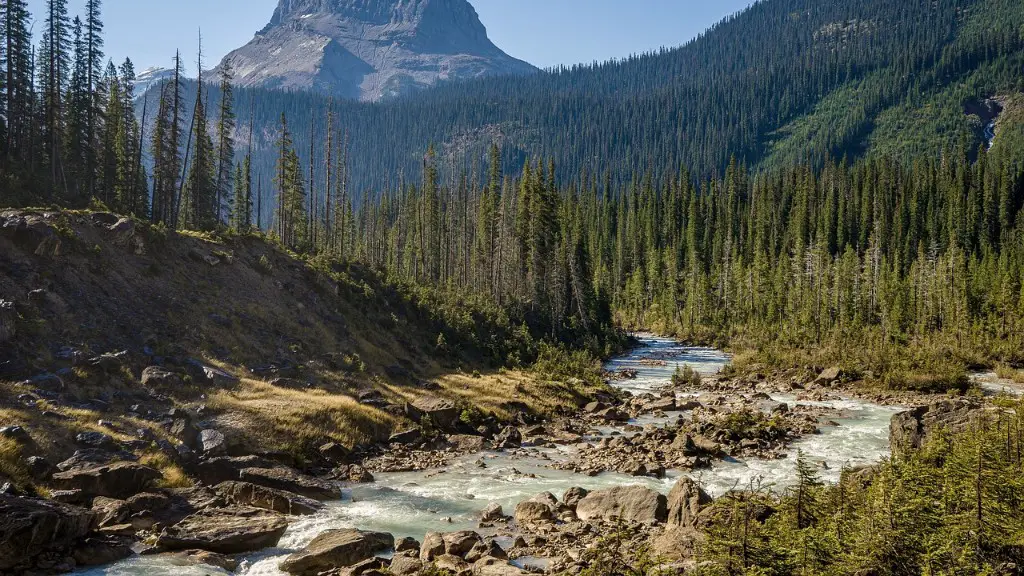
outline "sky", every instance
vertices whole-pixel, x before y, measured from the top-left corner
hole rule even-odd
[[[683,44],[716,22],[750,4],[750,0],[470,0],[478,12],[493,42],[509,54],[543,68],[620,58],[633,54]],[[105,27],[105,53],[119,63],[129,56],[139,71],[150,66],[169,67],[176,49],[182,49],[193,69],[200,28],[203,36],[205,69],[212,67],[228,52],[247,43],[269,20],[278,0],[103,0],[102,10]],[[28,0],[29,7],[36,19],[36,32],[41,29],[46,0]],[[81,13],[86,0],[68,0],[71,16]]]

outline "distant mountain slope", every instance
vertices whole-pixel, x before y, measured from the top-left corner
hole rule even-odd
[[[269,24],[247,45],[228,54],[223,61],[233,63],[238,84],[245,86],[294,89],[309,89],[327,94],[371,101],[408,93],[444,80],[473,78],[503,74],[527,74],[537,71],[533,66],[505,54],[488,39],[486,30],[472,6],[464,0],[281,0]]]
[[[325,96],[254,89],[238,91],[240,126],[247,127],[249,105],[255,98],[255,143],[266,184],[272,171],[273,145],[281,112],[286,112],[298,149],[308,154],[312,123],[316,170],[322,170],[326,109],[332,104],[338,129],[349,141],[349,187],[357,192],[418,179],[424,153],[431,142],[441,150],[443,169],[482,166],[489,144],[500,143],[506,169],[521,168],[525,156],[552,158],[562,179],[609,172],[617,180],[658,176],[682,165],[701,176],[721,172],[733,157],[754,167],[877,153],[938,155],[947,147],[977,148],[986,141],[985,121],[971,113],[987,98],[1008,98],[1024,89],[1024,3],[1012,0],[764,0],[717,25],[684,47],[592,66],[580,66],[519,77],[498,77],[447,83],[414,95],[376,104],[331,101]],[[248,133],[244,127],[239,140],[247,143]]]

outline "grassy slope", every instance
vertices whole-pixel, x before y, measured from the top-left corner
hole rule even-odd
[[[94,226],[88,213],[64,212],[47,217],[47,229],[56,231],[60,246],[37,253],[38,239],[0,234],[0,295],[15,302],[19,317],[16,337],[0,348],[0,395],[0,425],[19,424],[28,428],[40,451],[56,459],[69,455],[76,432],[96,429],[130,440],[138,428],[148,428],[160,438],[167,433],[154,424],[126,415],[133,404],[160,411],[175,406],[206,407],[206,418],[242,449],[279,450],[302,456],[329,439],[348,445],[382,439],[407,424],[403,417],[357,403],[357,392],[375,388],[396,404],[425,395],[439,395],[507,419],[517,410],[545,413],[583,400],[592,390],[589,384],[549,382],[530,371],[497,369],[499,352],[485,343],[514,329],[507,317],[478,303],[390,284],[371,270],[324,261],[306,261],[257,236],[217,238],[188,233],[171,233],[137,223],[135,236],[144,247],[138,255],[134,243],[104,227]],[[159,391],[167,398],[154,399],[138,385],[141,369],[154,362],[147,352],[181,362],[196,359],[241,377],[237,383],[214,386],[187,384],[180,389]],[[30,407],[17,398],[36,386],[16,383],[22,378],[71,367],[64,377],[66,388],[59,401],[40,400]],[[129,350],[130,365],[114,376],[61,358],[59,352],[67,346],[83,351],[84,356]],[[297,378],[314,384],[309,389],[274,386],[248,369],[271,363],[299,366]],[[18,476],[16,449],[0,444],[0,472]],[[67,421],[41,415],[44,409],[70,417]],[[100,418],[114,422],[117,433],[98,425]],[[45,297],[28,293],[45,287]],[[448,344],[438,349],[439,334]]]

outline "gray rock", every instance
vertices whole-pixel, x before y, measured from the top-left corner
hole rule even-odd
[[[227,507],[202,510],[163,530],[157,540],[156,546],[161,550],[168,551],[198,549],[223,554],[242,554],[276,546],[288,526],[287,519],[276,513],[255,508],[239,507]]]
[[[32,456],[25,459],[26,467],[33,478],[37,480],[41,480],[45,479],[54,471],[54,467],[48,460],[43,457],[36,456]]]
[[[138,459],[134,454],[123,451],[111,451],[99,449],[83,449],[77,451],[69,458],[57,464],[57,468],[63,472],[91,468],[97,465],[106,464],[118,461],[134,461]]]
[[[65,549],[96,528],[97,515],[91,511],[50,501],[17,497],[0,494],[0,572],[22,573],[30,567],[34,559],[50,551]]]
[[[523,440],[522,435],[518,428],[509,426],[501,430],[503,431],[494,438],[494,447],[497,449],[513,449],[520,448]]]
[[[418,553],[421,546],[420,542],[410,537],[405,537],[395,542],[395,551],[399,553],[404,552],[409,552],[414,551]]]
[[[77,434],[75,439],[76,443],[82,446],[95,449],[110,450],[116,448],[116,442],[111,436],[98,432],[85,432]]]
[[[324,505],[316,500],[288,492],[244,482],[230,481],[216,485],[214,489],[229,505],[247,506],[269,510],[288,515],[311,515],[323,509]]]
[[[72,554],[77,567],[99,566],[113,563],[132,556],[133,552],[131,547],[132,539],[128,538],[110,535],[97,535],[85,539],[76,545]]]
[[[239,474],[239,480],[267,487],[290,492],[318,500],[340,500],[341,490],[335,483],[306,475],[292,469],[281,466],[268,468],[246,468],[241,470]]]
[[[499,521],[505,518],[502,506],[497,503],[490,503],[482,514],[481,521],[488,522]]]
[[[639,486],[625,486],[591,492],[578,503],[576,513],[580,520],[613,522],[619,520],[627,523],[651,525],[664,523],[668,518],[667,500],[665,496],[645,487]]]
[[[423,569],[423,563],[419,558],[401,555],[397,555],[392,560],[390,568],[390,572],[396,576],[411,576],[420,573]]]
[[[389,439],[389,444],[394,444],[409,445],[419,443],[422,439],[422,431],[418,428],[414,428],[393,434]]]
[[[144,491],[156,480],[163,476],[159,472],[151,468],[130,462],[120,462],[112,464],[106,464],[90,468],[57,473],[52,476],[53,485],[59,490],[80,490],[83,495],[91,497],[96,496],[104,496],[114,498],[126,498]]]
[[[694,528],[697,516],[701,510],[712,503],[712,498],[693,480],[684,476],[679,479],[667,497],[668,512],[667,525],[671,528],[683,527]]]
[[[458,409],[453,402],[443,399],[432,397],[427,397],[418,399],[411,403],[406,404],[406,413],[409,418],[416,422],[427,419],[437,426],[443,428],[449,428],[455,424],[460,414]]]
[[[32,439],[26,429],[21,426],[13,425],[0,428],[0,437],[15,441],[20,444],[24,445],[32,443]]]
[[[520,526],[525,527],[546,524],[553,524],[556,520],[556,510],[547,502],[542,500],[532,499],[518,503],[514,513],[515,522]]]
[[[218,431],[210,429],[200,431],[199,440],[199,446],[204,456],[213,457],[225,455],[227,452],[227,441],[224,435]]]
[[[984,407],[980,402],[969,399],[954,399],[941,401],[925,406],[919,406],[893,416],[890,422],[890,439],[895,453],[920,448],[935,433],[942,430],[952,433],[964,431],[978,418],[984,413]]]
[[[180,389],[183,385],[183,379],[181,375],[156,366],[152,366],[144,369],[141,378],[141,382],[144,386],[158,390],[167,391]]]
[[[373,558],[376,553],[386,551],[394,547],[394,537],[389,534],[348,529],[346,530],[328,530],[316,537],[306,548],[289,556],[279,566],[282,571],[299,576],[315,576],[323,572],[340,567],[352,566],[363,561]]]
[[[564,504],[570,508],[575,509],[578,504],[583,498],[587,496],[589,492],[585,489],[578,487],[572,487],[567,490],[563,496],[562,501]]]

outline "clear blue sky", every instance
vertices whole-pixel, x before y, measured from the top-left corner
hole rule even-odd
[[[602,60],[684,43],[714,23],[750,4],[749,0],[471,0],[479,13],[493,41],[509,54],[541,67]],[[130,56],[138,70],[151,66],[170,66],[175,49],[180,47],[190,63],[194,61],[199,29],[202,28],[206,67],[212,67],[229,51],[244,44],[269,21],[278,0],[103,0],[103,14],[107,54],[118,62]],[[36,31],[41,29],[46,0],[28,0],[29,7],[36,19]],[[85,0],[68,0],[72,15],[81,13]]]

